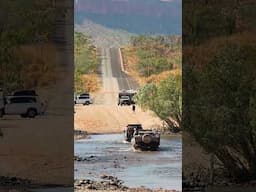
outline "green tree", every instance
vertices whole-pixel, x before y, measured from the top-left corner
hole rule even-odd
[[[158,85],[152,83],[146,85],[140,89],[136,97],[137,99],[138,104],[143,108],[152,110],[157,116],[168,124],[170,129],[173,131],[179,131],[180,129],[182,113],[182,95],[181,80],[181,76],[177,75],[178,76],[170,76],[166,79],[164,80]]]
[[[40,42],[48,42],[54,34],[54,27],[57,11],[52,5],[52,0],[47,0],[42,2],[29,0],[27,1],[13,0],[11,1],[0,1],[0,7],[1,11],[0,12],[1,16],[0,21],[0,39],[1,43],[0,50],[0,84],[4,89],[6,91],[12,91],[9,89],[14,89],[22,86],[22,82],[21,75],[18,74],[22,69],[26,67],[20,63],[17,59],[15,51],[20,47],[25,45],[34,44]],[[57,12],[60,13],[61,11]]]
[[[152,51],[138,50],[137,54],[139,59],[137,65],[137,69],[140,73],[142,76],[146,76],[147,77],[152,75],[153,74],[158,74],[164,71],[170,70],[173,68],[173,64],[172,63],[168,61],[166,57],[161,57],[159,54],[155,53]]]
[[[230,44],[223,48],[214,56],[212,60],[199,71],[190,67],[190,73],[185,73],[189,79],[189,84],[185,89],[184,103],[186,107],[185,111],[184,128],[196,138],[196,139],[207,152],[212,153],[221,161],[230,176],[241,181],[255,179],[256,171],[255,158],[256,160],[256,129],[255,125],[256,119],[255,115],[256,107],[256,93],[255,54],[256,48],[252,46],[238,46],[234,44]]]

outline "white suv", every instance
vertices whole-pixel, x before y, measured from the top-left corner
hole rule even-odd
[[[29,117],[29,118],[33,118],[38,115],[43,114],[45,111],[45,105],[39,101],[39,100],[38,96],[7,96],[2,98],[0,102],[0,117],[2,117],[4,115],[19,115],[24,118]]]
[[[89,94],[81,94],[75,97],[75,102],[74,100],[75,104],[80,104],[87,105],[92,104],[92,99],[91,99]]]

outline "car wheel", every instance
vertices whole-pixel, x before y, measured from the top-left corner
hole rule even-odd
[[[27,114],[22,114],[20,115],[22,118],[26,118],[27,116]]]
[[[33,118],[37,115],[37,111],[34,109],[30,109],[28,110],[26,115],[28,116],[26,117]]]
[[[2,118],[4,114],[4,110],[2,109],[0,109],[0,118]]]
[[[86,105],[89,105],[90,103],[91,102],[86,102]]]

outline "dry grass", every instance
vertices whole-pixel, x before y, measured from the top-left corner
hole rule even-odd
[[[86,75],[82,75],[83,89],[89,92],[94,92],[98,91],[100,86],[99,79],[97,74],[84,74]]]
[[[251,33],[245,32],[244,33],[236,34],[232,36],[226,37],[220,37],[214,38],[206,43],[196,47],[186,47],[183,49],[183,53],[188,59],[189,57],[189,62],[191,65],[195,65],[199,69],[206,64],[209,63],[219,50],[229,44],[232,44],[240,46],[240,47],[245,46],[254,46],[256,43],[255,33]]]
[[[57,67],[56,62],[56,53],[57,51],[54,45],[47,43],[42,43],[44,44],[30,45],[22,46],[16,50],[15,55],[17,56],[17,60],[21,65],[22,66],[20,71],[19,71],[22,79],[24,83],[24,87],[26,88],[30,88],[36,86],[41,87],[49,85],[56,80],[56,71]]]
[[[161,81],[167,78],[168,76],[173,75],[181,75],[181,69],[178,68],[178,64],[174,64],[174,68],[173,70],[165,71],[161,73],[157,74],[154,74],[148,77],[146,77],[140,76],[136,68],[136,65],[138,61],[137,53],[137,49],[134,47],[127,47],[129,46],[126,47],[121,49],[123,57],[123,61],[126,67],[126,71],[128,71],[131,76],[136,79],[140,86],[142,86],[148,83],[154,83],[158,84]],[[169,59],[170,60],[174,57],[181,57],[181,52],[176,52],[170,51],[167,56]]]

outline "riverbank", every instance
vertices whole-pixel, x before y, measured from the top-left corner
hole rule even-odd
[[[93,135],[104,135],[101,133],[95,133],[91,134],[85,131],[79,130],[74,130],[74,138],[75,142],[76,140],[89,139],[90,139],[90,136]],[[159,132],[161,135],[161,137],[182,137],[182,132],[176,133],[170,132],[172,131],[164,130],[159,130]],[[118,134],[123,134],[123,132],[115,133],[110,132],[108,133],[104,133],[105,135]]]
[[[89,136],[87,132],[86,131],[78,130],[74,130],[74,140],[77,140],[89,138]]]
[[[52,191],[60,192],[64,191],[71,192],[72,187],[71,186],[59,185],[50,185],[52,184],[46,185],[42,185],[38,184],[31,180],[23,179],[16,177],[12,177],[0,176],[0,191],[3,192],[11,192],[9,191],[18,192],[31,192]]]
[[[122,184],[124,183],[124,182],[116,177],[108,175],[102,175],[100,181],[96,181],[88,179],[85,179],[75,180],[75,191],[78,192],[92,192],[96,191],[100,192],[103,191],[107,191],[112,192],[110,191],[117,192],[179,192],[175,190],[174,190],[156,189],[150,189],[143,187],[134,188],[130,188]]]

